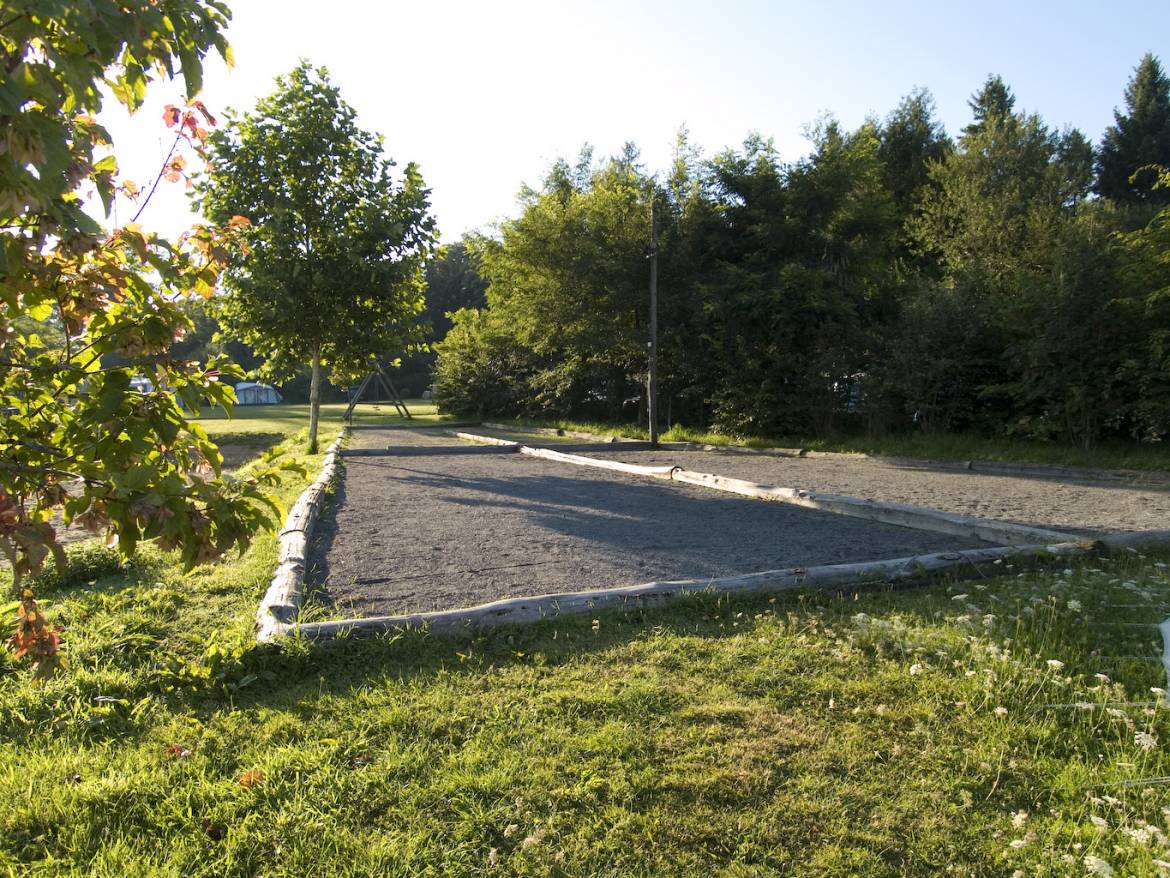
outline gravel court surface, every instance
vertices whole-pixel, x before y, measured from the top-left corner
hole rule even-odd
[[[467,428],[471,431],[515,439],[530,445],[643,465],[678,465],[686,469],[749,480],[763,484],[931,507],[944,511],[1047,528],[1087,533],[1149,530],[1167,527],[1170,522],[1170,486],[1130,485],[1116,482],[1100,483],[1058,477],[1016,476],[952,470],[930,465],[894,463],[863,458],[793,458],[723,449],[717,451],[652,449],[644,444],[625,442],[613,444],[553,441],[527,434]]]
[[[394,447],[396,453],[345,457],[345,474],[332,503],[317,526],[307,581],[324,587],[337,612],[353,617],[464,607],[500,598],[624,585],[664,579],[711,578],[788,567],[879,559],[982,546],[978,541],[869,522],[706,490],[542,460],[465,443],[434,430],[367,430],[355,430],[349,448],[364,451]]]

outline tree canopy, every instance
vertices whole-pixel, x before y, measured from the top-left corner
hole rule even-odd
[[[1170,83],[1157,58],[1148,52],[1140,61],[1125,90],[1125,112],[1114,110],[1115,123],[1105,131],[1098,157],[1098,192],[1103,196],[1125,203],[1170,203],[1170,190],[1154,186],[1158,173],[1154,166],[1170,167]]]
[[[644,416],[647,215],[650,198],[660,206],[660,406],[669,422],[728,432],[805,436],[848,430],[970,431],[1090,444],[1112,436],[1159,442],[1170,434],[1165,285],[1164,217],[1151,220],[1148,204],[1165,193],[1140,177],[1133,185],[1143,198],[1099,197],[1109,145],[1140,129],[1145,145],[1155,144],[1163,78],[1156,59],[1146,58],[1125,93],[1130,111],[1106,134],[1100,162],[1083,132],[1052,127],[1037,113],[1020,112],[1011,86],[994,74],[970,97],[971,119],[953,142],[937,119],[929,91],[916,89],[889,114],[849,130],[829,115],[809,127],[810,154],[785,163],[768,140],[753,134],[739,147],[704,158],[680,136],[675,162],[661,181],[624,153],[599,162],[587,149],[576,163],[557,162],[539,188],[522,191],[518,215],[502,224],[498,238],[478,241],[478,267],[488,284],[485,308],[461,310],[439,350],[436,386],[442,406],[453,412],[636,420]],[[1139,162],[1170,163],[1157,149],[1125,158],[1126,180]]]
[[[180,177],[185,161],[182,150],[198,153],[214,118],[197,99],[204,56],[213,48],[231,60],[224,34],[228,10],[216,0],[173,0],[134,4],[104,0],[81,4],[8,0],[0,33],[0,160],[0,549],[12,565],[20,618],[12,643],[18,654],[30,656],[38,674],[47,674],[58,663],[57,637],[38,608],[30,579],[52,554],[65,564],[53,515],[102,533],[127,554],[143,539],[180,550],[187,567],[211,560],[232,549],[243,550],[259,527],[273,526],[278,511],[264,489],[277,475],[262,468],[249,480],[220,476],[221,457],[202,429],[187,416],[206,402],[231,407],[233,392],[218,379],[230,366],[174,357],[171,346],[193,325],[183,305],[192,296],[210,296],[232,244],[232,230],[198,226],[172,244],[129,222],[108,232],[84,211],[88,191],[94,191],[107,215],[116,195],[138,200],[138,215],[149,200],[149,189],[120,178],[109,134],[94,118],[107,93],[133,111],[143,102],[148,82],[182,75],[192,105],[165,110],[172,148],[158,177]],[[156,389],[142,393],[131,381],[146,376]]]

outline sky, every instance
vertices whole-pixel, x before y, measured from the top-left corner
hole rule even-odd
[[[444,242],[517,213],[516,196],[523,184],[537,186],[556,158],[573,159],[587,142],[599,157],[617,153],[627,140],[637,143],[648,171],[666,170],[680,126],[708,154],[739,145],[751,131],[773,139],[783,161],[794,161],[809,152],[804,128],[828,112],[852,129],[870,115],[883,117],[916,85],[930,88],[947,131],[956,134],[970,119],[967,100],[993,72],[1002,76],[1017,96],[1017,109],[1040,113],[1051,127],[1076,126],[1096,143],[1122,102],[1125,85],[1143,53],[1154,52],[1170,70],[1170,0],[1091,2],[1084,0],[985,0],[981,3],[839,0],[793,2],[657,0],[414,2],[350,0],[228,0],[234,14],[228,34],[237,61],[230,71],[214,54],[207,59],[202,99],[211,111],[251,109],[301,57],[327,69],[364,128],[384,134],[386,152],[400,164],[416,161],[428,186]],[[182,102],[181,81],[153,84],[145,107],[131,117],[110,98],[101,118],[113,135],[122,175],[142,184],[154,179],[170,141],[160,122],[163,105]],[[171,237],[197,220],[180,185],[163,185],[139,222]]]

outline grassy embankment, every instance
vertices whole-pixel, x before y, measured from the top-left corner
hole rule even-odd
[[[740,445],[757,448],[804,448],[810,450],[943,460],[982,460],[1076,466],[1095,468],[1170,471],[1170,446],[1164,444],[1106,443],[1090,448],[1024,440],[991,439],[968,434],[946,435],[915,434],[893,435],[877,438],[858,437],[816,438],[793,436],[771,437],[714,433],[676,426],[659,434],[662,441],[684,441],[715,445]],[[547,427],[596,433],[600,435],[645,439],[648,435],[645,426],[566,420],[516,420],[517,425]]]
[[[1165,682],[1156,623],[1170,610],[1168,559],[1131,554],[1039,571],[1012,570],[976,583],[941,583],[913,590],[727,599],[701,595],[667,610],[553,622],[480,636],[430,637],[418,632],[319,647],[294,642],[279,650],[251,646],[251,620],[275,556],[268,536],[239,558],[184,577],[167,555],[148,551],[123,569],[99,550],[83,550],[75,570],[47,593],[51,614],[64,627],[72,668],[45,686],[34,686],[7,655],[0,660],[0,865],[13,874],[270,876],[339,875],[1005,875],[1164,874],[1170,801],[1170,711],[1160,703]],[[224,425],[236,436],[300,429],[302,420],[269,409]],[[296,452],[312,473],[320,461]]]

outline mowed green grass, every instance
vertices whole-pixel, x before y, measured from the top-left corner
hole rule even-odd
[[[237,406],[230,417],[221,409],[206,409],[196,420],[212,437],[228,437],[243,434],[271,433],[288,435],[308,427],[310,407],[306,404],[280,404],[260,406]],[[361,403],[355,408],[353,420],[354,425],[403,424],[410,423],[397,414],[394,405]],[[430,401],[412,399],[404,400],[413,418],[421,424],[430,424],[447,419],[438,414],[436,405]],[[321,425],[339,426],[347,407],[345,403],[321,404]]]
[[[253,646],[251,621],[275,560],[274,539],[265,536],[240,557],[184,577],[167,555],[148,551],[123,569],[101,550],[84,549],[71,576],[48,583],[48,610],[64,631],[72,668],[39,687],[9,655],[0,659],[0,864],[11,874],[230,876],[379,875],[523,876],[992,875],[1165,874],[1170,728],[1157,622],[1170,612],[1170,569],[1165,556],[1133,553],[1030,570],[1005,564],[1000,575],[975,582],[941,582],[906,590],[744,597],[695,596],[672,607],[438,638],[422,631],[316,646],[294,640],[279,648]],[[303,435],[288,444],[313,473],[321,460],[302,455]],[[289,482],[282,493],[288,503],[303,486]]]

